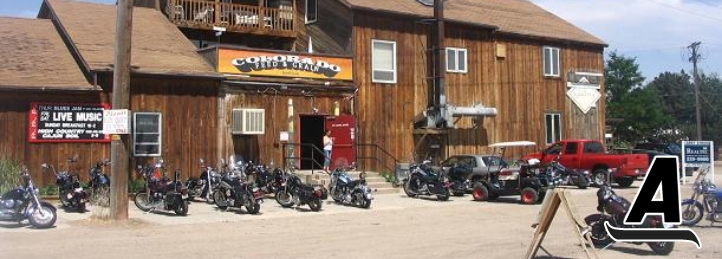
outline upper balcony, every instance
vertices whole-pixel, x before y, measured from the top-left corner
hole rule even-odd
[[[192,29],[212,30],[214,26],[225,27],[228,32],[244,33],[285,37],[296,37],[295,24],[295,1],[288,1],[289,5],[278,5],[278,8],[268,6],[268,0],[168,0],[165,9],[165,13],[169,20],[180,27]]]

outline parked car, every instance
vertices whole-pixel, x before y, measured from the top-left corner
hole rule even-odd
[[[464,154],[460,155],[454,155],[441,162],[439,166],[431,167],[435,170],[442,171],[444,175],[449,175],[451,169],[464,168],[472,172],[467,173],[466,180],[463,184],[466,187],[464,192],[470,192],[473,187],[473,183],[478,180],[486,177],[491,168],[498,170],[508,167],[508,163],[499,155],[480,154]],[[461,193],[454,193],[458,196]]]
[[[592,182],[598,186],[604,185],[607,180],[607,172],[611,169],[613,172],[613,179],[620,187],[629,187],[636,179],[645,175],[649,166],[648,154],[608,154],[604,144],[597,140],[583,139],[576,139],[574,140],[564,140],[552,144],[542,151],[525,156],[524,159],[537,158],[544,164],[549,163],[559,156],[559,162],[563,164],[570,169],[589,170],[592,174]]]
[[[646,142],[642,142],[635,145],[634,150],[643,150],[655,151],[665,155],[669,155],[678,156],[680,163],[680,169],[682,166],[682,151],[681,146],[675,143],[660,143]],[[692,171],[695,171],[699,168],[693,167],[685,168],[686,176],[692,176]],[[653,158],[651,156],[649,162],[651,163]],[[639,151],[637,152],[643,152]],[[657,154],[655,155],[661,155]]]

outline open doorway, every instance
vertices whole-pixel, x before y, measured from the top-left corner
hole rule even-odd
[[[301,145],[300,147],[301,169],[305,170],[316,169],[323,169],[324,155],[322,151],[323,145],[322,141],[325,130],[325,115],[299,115],[300,122],[299,129],[299,137]]]

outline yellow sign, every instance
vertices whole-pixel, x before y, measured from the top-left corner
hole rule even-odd
[[[322,56],[304,53],[265,52],[245,50],[223,49],[219,49],[218,66],[218,70],[220,73],[256,76],[288,77],[301,78],[341,80],[353,80],[353,67],[351,58],[335,57]]]

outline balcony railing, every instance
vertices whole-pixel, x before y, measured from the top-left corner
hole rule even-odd
[[[213,26],[224,26],[228,31],[245,32],[263,32],[264,34],[285,33],[292,33],[294,30],[294,12],[292,6],[283,6],[280,8],[271,8],[259,6],[223,3],[217,3],[211,0],[169,0],[166,10],[166,14],[170,20],[177,25],[190,28],[209,29]]]

